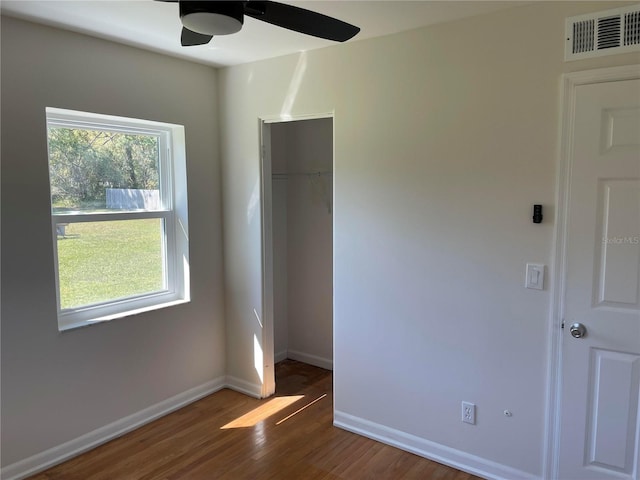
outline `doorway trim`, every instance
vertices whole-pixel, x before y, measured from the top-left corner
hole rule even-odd
[[[615,67],[564,74],[561,78],[561,92],[560,103],[561,107],[560,146],[556,182],[556,222],[554,238],[553,272],[551,276],[551,300],[548,330],[549,359],[547,376],[546,423],[543,456],[543,478],[558,479],[560,455],[562,372],[562,327],[564,316],[567,266],[566,262],[567,256],[568,211],[573,150],[575,109],[576,103],[576,87],[584,85],[629,80],[640,78],[640,65],[634,64],[619,67]]]
[[[274,340],[274,324],[273,247],[272,188],[271,135],[270,130],[271,124],[329,118],[333,120],[332,141],[333,139],[332,160],[335,172],[335,111],[311,114],[293,115],[268,115],[259,117],[260,164],[260,204],[261,210],[262,294],[262,321],[263,379],[261,397],[265,398],[275,393],[275,363]],[[333,179],[333,187],[335,187],[335,173]]]

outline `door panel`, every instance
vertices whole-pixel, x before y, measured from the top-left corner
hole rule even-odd
[[[603,133],[604,135],[602,144],[607,151],[613,148],[621,148],[638,146],[640,142],[638,135],[638,131],[640,131],[640,113],[638,108],[633,107],[631,108],[626,108],[608,109],[604,110]]]
[[[631,474],[633,470],[633,454],[637,446],[635,436],[635,428],[638,412],[638,390],[640,378],[640,356],[598,349],[592,349],[590,353],[593,383],[588,401],[590,406],[588,420],[588,464],[615,471]]]
[[[615,306],[621,308],[640,309],[639,301],[639,283],[638,266],[640,262],[640,248],[628,248],[639,243],[640,221],[636,204],[640,195],[640,180],[630,180],[606,179],[600,181],[599,207],[602,211],[601,221],[598,227],[599,236],[602,240],[598,273],[596,277],[597,285],[597,304],[601,306]]]
[[[576,89],[568,214],[566,283],[562,353],[562,396],[559,476],[563,480],[573,479],[588,480],[638,479],[639,444],[640,332],[640,79],[626,81],[579,85]],[[574,339],[569,326],[578,322],[586,328],[586,335]]]

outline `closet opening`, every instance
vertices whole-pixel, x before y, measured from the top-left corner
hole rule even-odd
[[[274,394],[277,376],[275,364],[288,360],[300,362],[333,371],[333,151],[333,115],[286,121],[262,121],[263,246],[263,277],[264,336],[263,340],[265,368],[263,396]]]

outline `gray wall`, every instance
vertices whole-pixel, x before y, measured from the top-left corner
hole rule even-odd
[[[2,266],[1,346],[2,402],[2,465],[5,466],[72,439],[225,374],[225,339],[222,270],[220,169],[217,135],[216,73],[213,69],[101,40],[8,18],[2,18],[1,42]],[[53,256],[50,217],[45,112],[47,106],[182,124],[186,130],[192,301],[188,304],[60,333],[57,329]]]
[[[565,17],[618,6],[608,2],[536,2],[513,9],[375,39],[360,41],[219,71],[223,173],[226,299],[229,345],[228,372],[252,383],[259,382],[252,357],[254,338],[263,338],[252,311],[262,312],[260,217],[247,221],[246,211],[260,172],[259,140],[256,119],[335,112],[334,301],[334,370],[336,415],[423,449],[439,449],[470,461],[483,461],[486,468],[510,472],[508,479],[542,474],[550,292],[523,288],[525,262],[552,263],[561,76],[563,72],[639,62],[639,54],[623,55],[569,63],[563,61]],[[460,422],[461,400],[476,402],[478,423],[473,427]],[[538,226],[531,223],[532,204],[545,204],[545,221]],[[506,408],[514,413],[509,419],[502,414]]]

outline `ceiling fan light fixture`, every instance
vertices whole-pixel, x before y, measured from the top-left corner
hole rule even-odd
[[[182,23],[185,28],[198,33],[215,36],[232,34],[238,32],[242,26],[242,22],[232,17],[222,14],[199,12],[186,15],[182,17]]]
[[[243,11],[242,2],[208,1],[180,1],[180,15],[183,26],[188,29],[194,32],[206,35],[226,35],[236,33],[242,28],[243,22]]]

